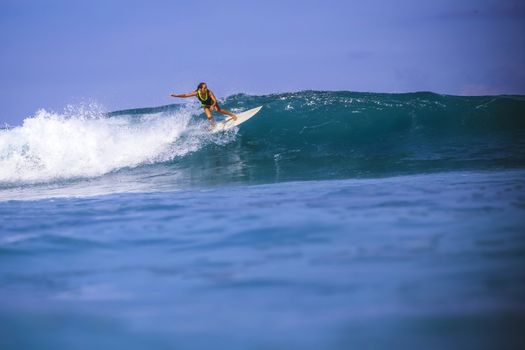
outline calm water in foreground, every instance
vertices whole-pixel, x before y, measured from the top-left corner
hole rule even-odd
[[[179,191],[114,194],[92,197],[0,201],[0,349],[397,349],[519,349],[525,344],[525,170],[518,170],[448,172],[370,179],[330,180],[197,188]]]

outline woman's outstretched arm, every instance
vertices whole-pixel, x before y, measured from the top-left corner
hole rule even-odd
[[[197,93],[195,90],[194,92],[183,94],[172,94],[169,96],[183,98],[192,97],[197,95]]]

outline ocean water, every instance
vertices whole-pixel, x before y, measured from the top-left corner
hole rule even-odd
[[[224,99],[223,106],[236,112],[263,104],[262,112],[236,130],[210,135],[197,104],[167,106],[105,113],[95,106],[71,107],[60,113],[41,110],[18,126],[0,131],[0,349],[299,349],[390,349],[394,348],[457,349],[522,349],[525,344],[525,97],[517,96],[456,97],[430,93],[392,94],[308,91],[260,96],[236,95]]]

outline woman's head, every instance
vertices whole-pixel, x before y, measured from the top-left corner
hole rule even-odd
[[[206,83],[202,82],[198,84],[197,90],[207,90],[207,86]]]

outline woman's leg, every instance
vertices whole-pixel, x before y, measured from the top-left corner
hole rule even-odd
[[[237,118],[237,116],[231,112],[221,108],[220,107],[217,103],[215,107],[216,111],[222,114],[227,115],[233,118],[229,118],[227,121],[231,119],[236,120]]]
[[[205,106],[204,111],[206,115],[208,120],[212,123],[214,122],[213,119],[212,115],[212,111],[210,110],[211,109],[206,107]]]

